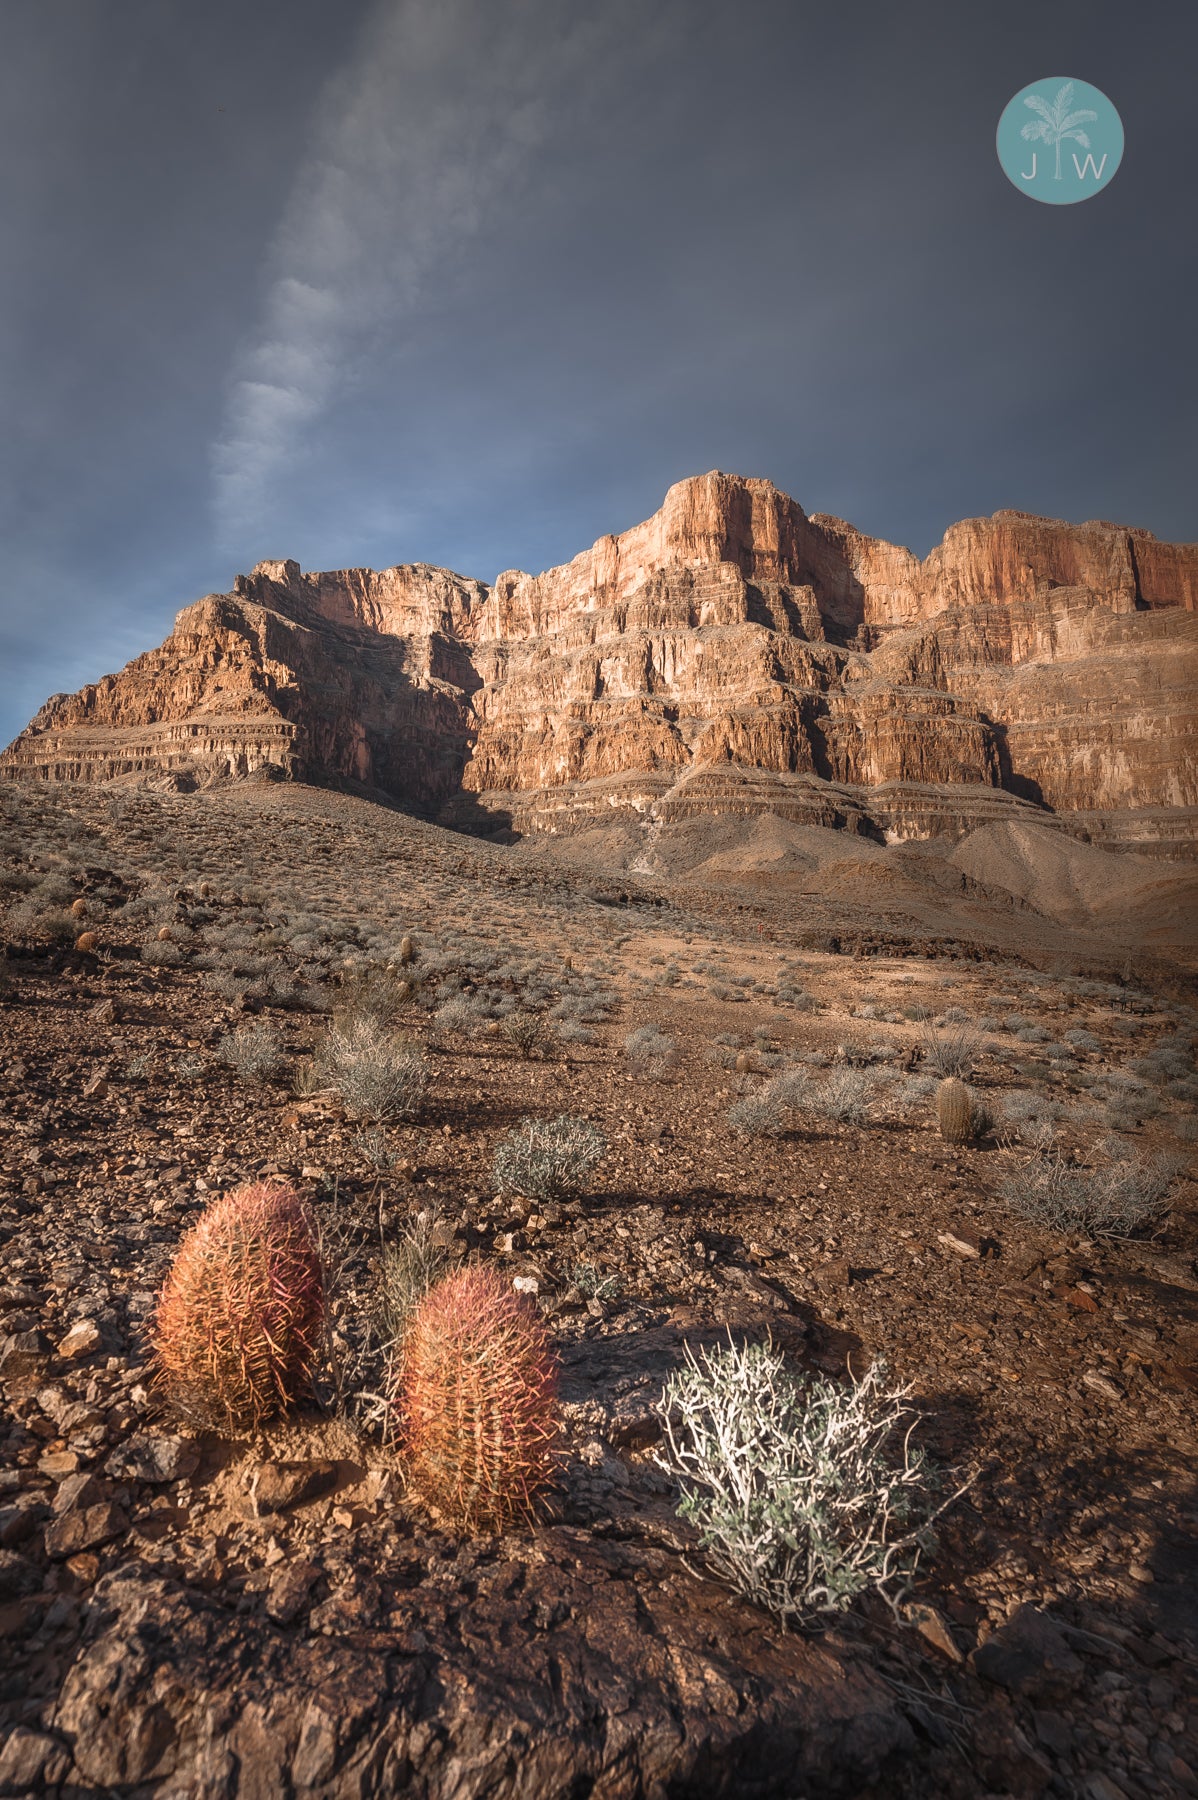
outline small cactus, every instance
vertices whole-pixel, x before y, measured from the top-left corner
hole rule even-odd
[[[160,1293],[151,1334],[159,1381],[178,1408],[199,1422],[229,1428],[254,1427],[307,1390],[321,1340],[324,1307],[320,1258],[303,1205],[291,1186],[257,1183],[243,1186],[211,1204],[183,1240]]]
[[[158,931],[156,935],[158,942],[167,942],[171,940],[172,934],[170,928],[164,925]]]
[[[80,897],[75,899],[70,908],[71,916],[77,919],[85,917],[87,913],[87,904],[84,898]]]
[[[412,937],[406,933],[401,940],[399,948],[399,961],[401,965],[408,966],[416,960],[416,950]]]
[[[950,1077],[941,1082],[937,1090],[937,1112],[940,1134],[946,1142],[958,1144],[970,1141],[974,1134],[974,1115],[972,1095],[967,1085],[956,1077]]]
[[[95,932],[89,930],[82,933],[76,938],[75,947],[76,951],[88,953],[96,951],[97,945],[97,936]]]
[[[491,1269],[476,1265],[451,1273],[429,1290],[411,1318],[402,1341],[397,1399],[414,1488],[443,1515],[464,1530],[503,1530],[515,1520],[533,1518],[537,1498],[552,1481],[558,1466],[557,1364],[534,1306]]]

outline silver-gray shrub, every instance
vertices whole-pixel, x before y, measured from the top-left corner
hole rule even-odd
[[[1049,1156],[1024,1165],[1012,1171],[1000,1184],[999,1193],[1019,1216],[1058,1232],[1078,1232],[1090,1236],[1132,1237],[1160,1220],[1168,1207],[1168,1191],[1175,1171],[1166,1161],[1128,1158],[1094,1170],[1071,1165],[1063,1156]]]
[[[740,1135],[753,1138],[760,1137],[772,1138],[782,1135],[790,1123],[791,1113],[806,1109],[811,1089],[811,1082],[806,1070],[788,1069],[777,1075],[752,1092],[745,1095],[730,1108],[727,1114],[727,1124]],[[729,1053],[729,1065],[736,1063],[735,1055]]]
[[[896,1611],[929,1539],[936,1480],[910,1435],[916,1417],[905,1404],[906,1391],[888,1388],[884,1366],[876,1363],[857,1384],[797,1380],[771,1345],[733,1345],[695,1355],[688,1347],[685,1366],[669,1377],[660,1404],[666,1442],[655,1460],[681,1484],[680,1516],[695,1527],[713,1574],[791,1626],[846,1610],[861,1593],[877,1591]]]
[[[676,1069],[679,1061],[678,1045],[675,1039],[652,1023],[633,1030],[625,1039],[624,1047],[627,1066],[632,1074],[655,1080],[662,1080]]]
[[[392,1037],[378,1019],[369,1015],[353,1014],[334,1024],[315,1055],[315,1073],[320,1084],[334,1089],[341,1097],[348,1115],[378,1124],[416,1117],[425,1101],[429,1077],[424,1055],[420,1045]]]
[[[142,944],[140,951],[140,960],[148,966],[164,968],[175,968],[181,966],[185,960],[184,954],[177,944],[168,940],[152,939]]]
[[[1018,1142],[1036,1150],[1047,1150],[1055,1139],[1056,1126],[1061,1110],[1058,1104],[1044,1096],[1029,1090],[1013,1090],[1001,1099],[999,1124],[1002,1137],[1010,1142]]]
[[[607,1140],[603,1132],[586,1120],[565,1114],[549,1119],[527,1118],[498,1145],[494,1162],[494,1179],[497,1192],[520,1194],[533,1199],[560,1199],[578,1193],[590,1172],[607,1152]]]
[[[241,1078],[247,1080],[268,1081],[279,1072],[285,1059],[278,1033],[268,1025],[259,1023],[242,1027],[220,1039],[216,1048],[217,1058]]]
[[[478,1028],[484,1015],[470,997],[460,994],[449,997],[436,1010],[433,1016],[434,1023],[439,1030],[452,1033],[468,1032]]]
[[[806,1109],[838,1123],[859,1124],[866,1122],[870,1103],[877,1093],[877,1078],[863,1070],[848,1067],[831,1069],[818,1085],[804,1090],[803,1104]]]

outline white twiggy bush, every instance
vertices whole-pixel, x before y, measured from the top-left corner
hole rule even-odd
[[[1064,1232],[1080,1232],[1090,1236],[1131,1237],[1158,1223],[1168,1208],[1168,1194],[1175,1171],[1167,1159],[1128,1159],[1097,1170],[1071,1166],[1063,1156],[1053,1155],[1016,1168],[1001,1182],[999,1192],[1016,1213],[1036,1224]]]
[[[730,1345],[697,1357],[687,1350],[687,1366],[671,1375],[660,1402],[666,1441],[657,1463],[678,1479],[683,1491],[678,1513],[696,1527],[712,1573],[791,1626],[844,1610],[865,1590],[875,1590],[895,1609],[929,1540],[935,1479],[922,1453],[909,1442],[916,1415],[904,1404],[907,1390],[887,1388],[884,1364],[874,1364],[859,1383],[799,1382],[772,1345]]]

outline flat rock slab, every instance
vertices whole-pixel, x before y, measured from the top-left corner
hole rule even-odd
[[[558,1528],[535,1537],[463,1546],[455,1558],[427,1543],[402,1545],[406,1565],[375,1559],[370,1582],[327,1564],[306,1611],[286,1630],[263,1616],[234,1613],[176,1583],[127,1566],[96,1585],[85,1646],[67,1674],[54,1726],[75,1757],[70,1779],[88,1792],[128,1786],[161,1800],[309,1793],[330,1800],[401,1794],[416,1800],[552,1800],[586,1794],[597,1800],[663,1800],[666,1794],[741,1800],[851,1795],[896,1767],[912,1746],[911,1733],[891,1694],[866,1667],[775,1629],[770,1621],[714,1587],[685,1576],[672,1556]]]

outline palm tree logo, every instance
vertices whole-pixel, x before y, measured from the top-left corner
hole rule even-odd
[[[1055,146],[1055,179],[1061,180],[1061,144],[1066,139],[1075,141],[1085,150],[1090,150],[1090,138],[1080,127],[1097,119],[1097,112],[1084,108],[1071,111],[1074,92],[1074,81],[1069,81],[1060,87],[1051,106],[1040,94],[1025,96],[1024,103],[1039,116],[1022,125],[1021,138],[1030,141],[1039,141]]]

